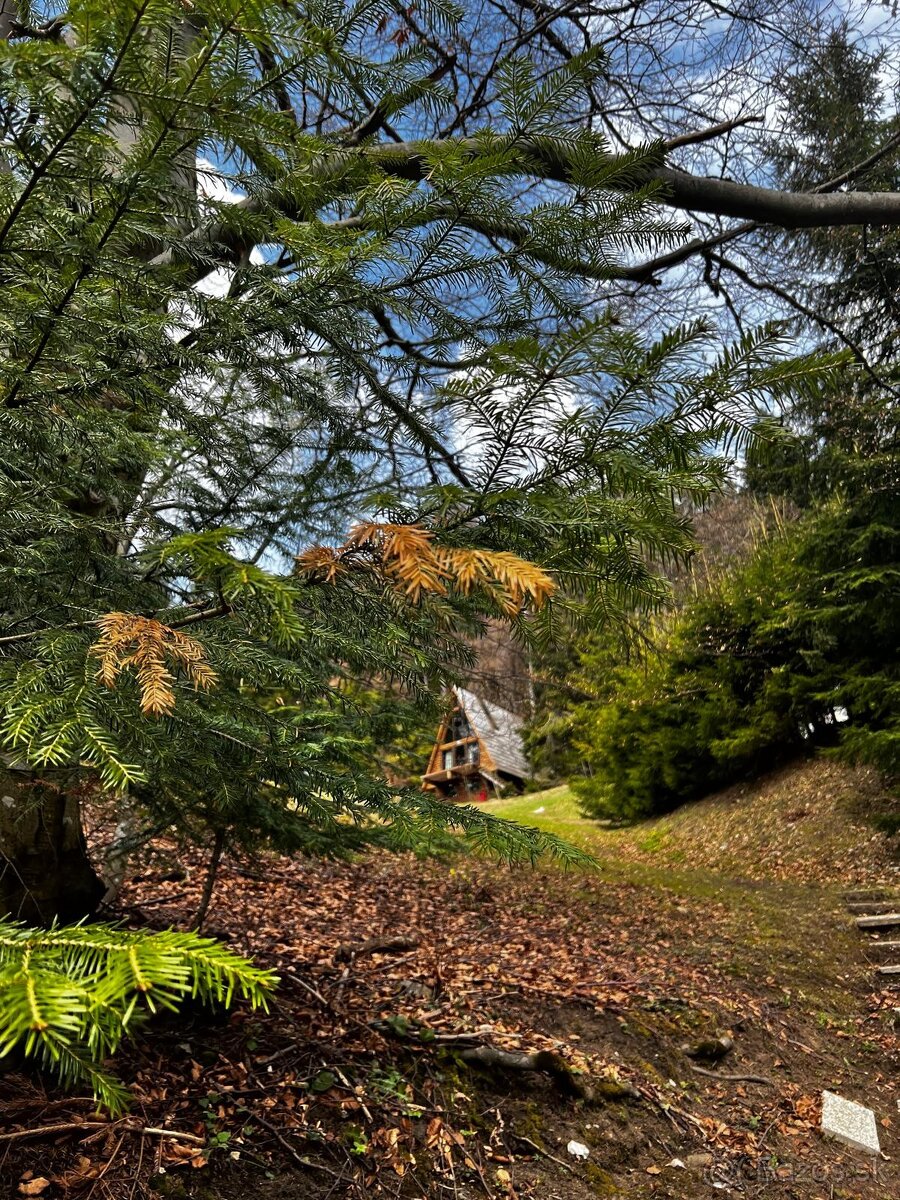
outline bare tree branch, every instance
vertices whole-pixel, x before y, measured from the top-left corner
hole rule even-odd
[[[839,340],[844,347],[849,350],[865,372],[873,381],[900,399],[900,390],[876,372],[869,362],[862,348],[837,325],[822,314],[811,308],[798,298],[780,286],[769,281],[755,279],[741,266],[723,255],[711,254],[709,259],[720,267],[732,273],[746,285],[759,292],[766,292],[779,298],[791,308]]]
[[[665,141],[665,150],[670,151],[679,147],[701,143],[715,138],[723,134],[750,123],[762,122],[765,118],[759,114],[755,114],[724,121],[705,129],[678,135]]]

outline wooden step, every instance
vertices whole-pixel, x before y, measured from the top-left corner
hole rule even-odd
[[[856,920],[857,927],[862,930],[888,928],[900,926],[900,912],[895,911],[887,914],[858,917]]]
[[[900,965],[893,964],[891,965],[885,965],[877,968],[877,974],[884,976],[900,976]]]
[[[895,911],[898,906],[898,898],[892,898],[885,900],[870,900],[847,902],[846,906],[848,910],[854,913],[864,914],[867,913],[873,914],[888,913]]]
[[[894,940],[882,940],[872,939],[866,942],[865,947],[866,952],[870,955],[882,957],[883,956],[895,957],[900,961],[900,941]]]

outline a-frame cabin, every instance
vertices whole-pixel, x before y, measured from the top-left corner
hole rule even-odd
[[[463,689],[452,690],[453,707],[441,724],[422,782],[425,788],[434,790],[446,799],[467,802],[488,800],[509,789],[521,791],[529,772],[521,736],[522,721],[512,713]]]

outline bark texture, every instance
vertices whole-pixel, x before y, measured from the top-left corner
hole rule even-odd
[[[104,893],[104,885],[90,862],[81,821],[79,797],[57,786],[17,772],[0,776],[0,915],[23,920],[30,924],[71,923],[94,913]]]

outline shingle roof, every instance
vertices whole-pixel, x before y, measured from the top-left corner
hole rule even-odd
[[[530,772],[524,753],[521,731],[523,721],[514,714],[462,688],[455,688],[455,694],[471,725],[493,761],[495,768],[521,779],[527,778]]]

